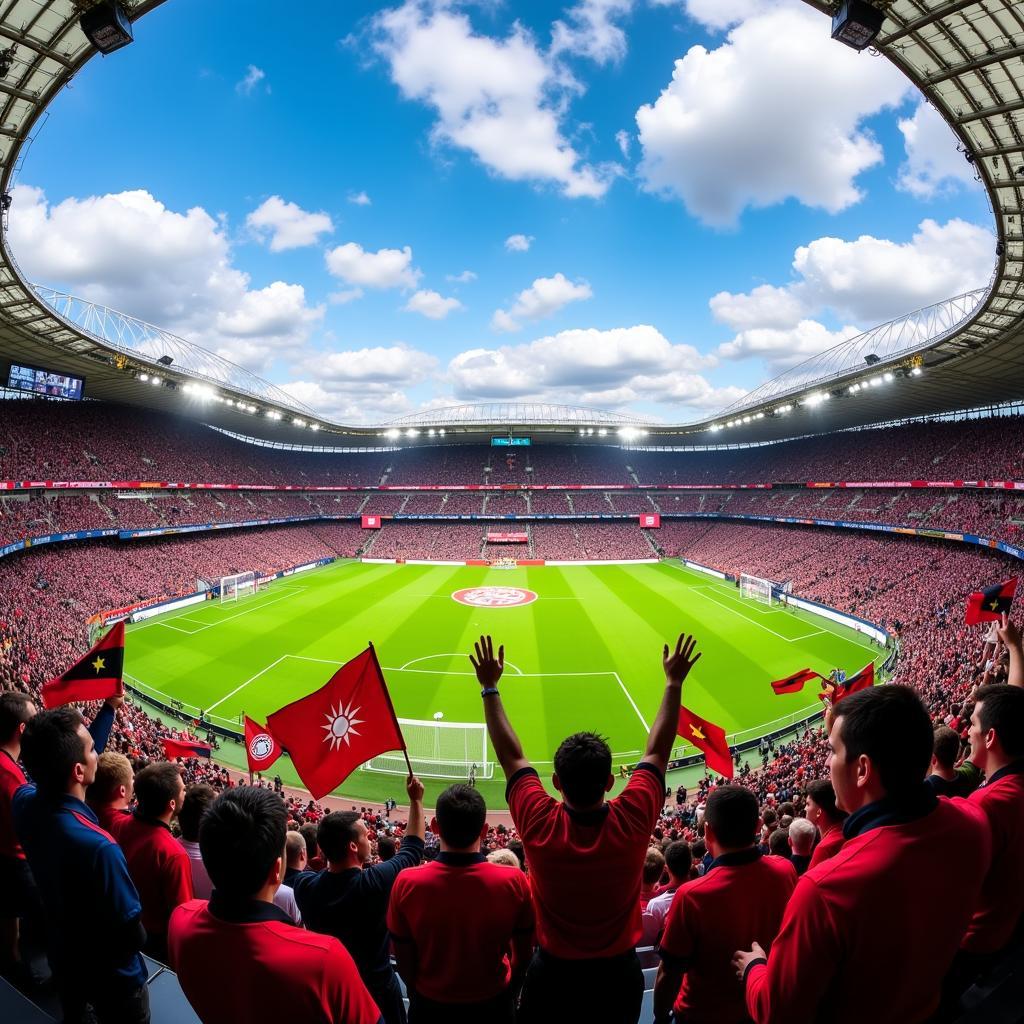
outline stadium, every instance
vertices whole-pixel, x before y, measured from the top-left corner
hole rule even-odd
[[[224,1021],[282,1012],[304,1021],[608,1021],[1024,1021],[1024,653],[1012,606],[1024,548],[1024,11],[1015,0],[770,0],[720,24],[696,2],[677,5],[738,51],[759,16],[806,19],[825,53],[862,51],[953,131],[947,143],[991,219],[990,279],[948,296],[861,329],[838,322],[810,349],[771,320],[745,322],[758,302],[806,300],[812,278],[728,296],[742,330],[713,354],[672,355],[657,391],[635,332],[623,348],[640,369],[600,391],[608,330],[572,350],[576,373],[535,388],[561,334],[538,340],[515,367],[512,347],[455,354],[448,371],[509,377],[465,402],[459,386],[388,416],[404,342],[349,380],[343,403],[328,401],[335,356],[355,348],[299,329],[284,346],[317,384],[283,379],[275,358],[228,358],[264,344],[238,326],[230,351],[184,319],[164,325],[105,304],[116,289],[77,295],[34,276],[40,250],[84,281],[107,257],[105,230],[63,235],[73,200],[44,212],[25,182],[29,151],[97,113],[70,88],[99,64],[120,90],[133,83],[117,64],[160,44],[165,0],[8,0],[0,15],[0,675],[0,1013],[5,1021]],[[633,3],[583,0],[552,26],[551,54],[569,53],[585,22],[614,50]],[[380,284],[330,270],[348,289],[282,319],[338,317]],[[373,16],[374,48],[390,16],[424,30],[459,6],[412,1]],[[530,327],[551,279],[491,319],[495,333]],[[729,363],[731,346],[788,338],[758,376]],[[454,282],[449,299],[421,289],[404,306],[434,320],[465,311]],[[563,196],[598,186],[599,164],[562,177]],[[282,227],[248,223],[271,251],[288,249]],[[522,71],[531,33],[516,22],[507,38]],[[272,91],[252,64],[235,98]],[[534,179],[487,160],[465,143],[504,185]],[[235,311],[206,318],[234,325],[256,308],[253,289]],[[409,252],[397,277],[405,294],[420,283]],[[207,284],[240,274],[221,253]],[[316,703],[314,742],[295,725]],[[505,252],[527,253],[534,237],[514,234]],[[371,204],[364,191],[348,197],[348,218]],[[591,285],[555,275],[582,302]],[[968,261],[943,235],[942,259]],[[582,400],[630,386],[629,399]],[[439,363],[422,355],[422,387]],[[864,288],[888,289],[883,269]]]

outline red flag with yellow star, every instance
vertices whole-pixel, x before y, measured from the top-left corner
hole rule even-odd
[[[968,597],[965,616],[965,624],[973,625],[988,621],[1000,621],[1003,614],[1009,613],[1017,590],[1018,581],[1016,577],[1009,580],[972,593]]]
[[[63,674],[44,684],[41,690],[42,701],[45,708],[49,709],[70,703],[98,700],[123,695],[123,664],[125,633],[123,622],[118,622],[92,649]]]
[[[267,730],[290,755],[298,775],[314,798],[319,799],[337,787],[358,767],[375,756],[389,751],[406,749],[374,648],[370,647],[338,670],[327,684],[315,692],[288,705],[268,717]]]
[[[680,710],[678,729],[678,735],[704,753],[706,765],[711,770],[729,779],[733,778],[734,767],[732,758],[724,729],[702,718],[683,706]]]

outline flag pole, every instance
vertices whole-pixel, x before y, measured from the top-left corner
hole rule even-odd
[[[391,714],[402,743],[401,749],[406,762],[409,778],[413,776],[413,772],[402,730],[393,706],[392,700],[390,694],[373,642],[369,641],[368,646],[378,673],[384,684],[383,688]]]

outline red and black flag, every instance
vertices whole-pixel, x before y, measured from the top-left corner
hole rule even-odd
[[[1017,588],[1018,580],[1016,576],[1012,579],[969,594],[967,602],[965,624],[973,625],[988,621],[1000,621],[1002,615],[1009,613]]]
[[[718,774],[730,779],[734,776],[734,765],[724,729],[702,718],[683,706],[680,710],[677,732],[679,736],[703,752],[707,767]]]
[[[282,751],[280,746],[266,727],[260,725],[245,715],[245,740],[249,772],[262,772],[268,769],[281,755]]]
[[[806,667],[782,679],[772,681],[771,685],[776,695],[780,695],[798,692],[802,690],[805,684],[815,679],[823,678],[820,674]]]
[[[875,665],[872,660],[854,675],[841,682],[833,683],[823,679],[822,691],[818,696],[824,702],[831,702],[833,707],[845,697],[864,689],[872,687],[875,681],[874,674]]]
[[[162,737],[161,742],[167,760],[174,760],[178,758],[212,758],[212,745],[189,739]]]
[[[43,685],[41,695],[44,707],[48,709],[71,703],[99,700],[123,695],[123,670],[125,631],[123,622],[118,622],[91,650],[60,676],[53,679]]]

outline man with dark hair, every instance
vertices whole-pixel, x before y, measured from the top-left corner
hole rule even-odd
[[[935,725],[933,735],[933,753],[926,781],[938,796],[966,796],[980,785],[982,773],[973,756],[967,758],[961,766],[956,765],[960,749],[960,736],[947,725]]]
[[[87,789],[86,800],[96,815],[102,827],[117,839],[124,825],[130,820],[131,814],[129,808],[134,794],[134,773],[131,763],[125,755],[117,752],[107,751],[99,756],[95,780]]]
[[[212,882],[202,860],[199,842],[200,823],[203,815],[213,803],[217,794],[210,785],[199,783],[188,787],[178,817],[181,834],[179,842],[188,856],[191,871],[193,896],[198,899],[209,899],[212,892]]]
[[[306,843],[307,870],[319,871],[327,867],[318,845],[318,825],[311,823],[300,826],[299,831]]]
[[[486,805],[480,793],[469,785],[453,784],[438,797],[435,816],[442,850],[434,861],[420,869],[399,874],[392,890],[387,920],[401,974],[410,994],[409,1024],[510,1024],[514,1021],[513,982],[524,971],[532,950],[533,915],[529,886],[523,874],[489,862],[480,851],[481,838],[486,832]]]
[[[663,646],[664,693],[644,754],[621,794],[607,803],[604,797],[614,784],[609,746],[594,733],[578,733],[562,742],[556,754],[552,784],[563,800],[551,798],[527,759],[505,712],[498,689],[504,666],[504,647],[495,652],[491,637],[481,637],[470,657],[479,682],[490,741],[506,777],[509,808],[528,858],[535,912],[538,949],[527,971],[518,1014],[522,1024],[557,1019],[588,1019],[610,1024],[636,1024],[643,998],[643,974],[635,948],[642,935],[640,900],[641,873],[650,838],[665,800],[664,775],[678,728],[682,683],[700,657],[693,637],[680,635],[673,651]]]
[[[837,807],[835,791],[829,779],[813,780],[807,787],[805,797],[805,815],[808,821],[817,828],[819,840],[813,851],[809,866],[813,867],[838,853],[845,841],[842,830],[842,825],[847,816],[846,812]]]
[[[141,770],[135,780],[136,807],[131,820],[121,829],[119,840],[142,903],[142,921],[147,933],[146,954],[166,964],[166,943],[168,922],[175,907],[194,898],[190,856],[171,834],[170,823],[184,802],[184,786],[178,764],[166,761],[150,764]]]
[[[422,801],[424,785],[414,776],[408,776],[406,787],[410,802],[408,824],[399,851],[386,863],[368,865],[371,849],[367,826],[358,811],[331,812],[322,819],[318,832],[318,842],[328,866],[320,872],[307,871],[295,876],[293,883],[294,894],[305,925],[311,930],[335,936],[342,941],[351,954],[367,987],[388,1024],[404,1024],[406,1017],[400,986],[390,960],[386,916],[390,894],[396,879],[403,870],[417,866],[423,858],[425,829]]]
[[[203,816],[200,826],[200,849],[214,888],[210,901],[193,900],[176,908],[171,917],[168,942],[171,962],[186,997],[205,1024],[257,1021],[316,1021],[328,1024],[379,1024],[380,1014],[365,988],[347,950],[334,937],[312,934],[294,926],[272,901],[283,874],[287,814],[280,797],[269,790],[241,786],[221,794]]]
[[[28,969],[21,960],[19,918],[37,916],[40,908],[38,892],[22,848],[15,833],[12,817],[12,802],[15,792],[28,781],[18,762],[21,755],[22,736],[28,723],[36,713],[36,706],[27,694],[3,691],[0,695],[0,974],[18,982],[27,980]]]
[[[829,770],[839,806],[850,813],[844,825],[845,845],[838,854],[808,871],[798,882],[769,955],[754,941],[752,952],[736,952],[733,963],[745,989],[748,1013],[759,1024],[777,1021],[798,1024],[823,1018],[889,1024],[926,1020],[938,1007],[941,984],[976,908],[991,849],[990,829],[977,809],[937,798],[924,779],[932,754],[934,730],[918,694],[906,686],[885,685],[854,693],[835,705],[831,713]],[[935,852],[952,850],[956,857],[938,856]]]
[[[20,787],[13,799],[14,823],[44,903],[50,956],[58,984],[65,1023],[74,1024],[88,1019],[87,1005],[91,1005],[101,1024],[145,1024],[150,1020],[146,967],[139,953],[145,941],[139,898],[120,847],[100,826],[94,813],[85,802],[86,787],[94,781],[100,744],[106,741],[120,697],[108,700],[88,729],[78,709],[68,706],[38,713],[26,726],[22,739],[22,761],[35,784]]]
[[[397,845],[395,841],[391,836],[385,835],[378,836],[377,847],[378,858],[382,862],[387,862],[393,857],[397,850]]]
[[[779,930],[786,904],[797,882],[796,870],[787,859],[763,855],[756,845],[759,811],[755,794],[739,785],[719,786],[710,792],[704,819],[705,841],[714,858],[706,874],[679,887],[668,913],[659,949],[662,960],[654,987],[655,1022],[667,1022],[674,1008],[676,1020],[705,1024],[740,1021],[746,1017],[743,994],[728,963],[737,943],[754,933],[770,944]]]
[[[666,917],[678,888],[689,880],[689,874],[692,864],[692,854],[688,843],[680,840],[669,843],[661,860],[668,874],[668,884],[650,900],[642,912],[643,935],[641,941],[642,946],[656,945],[663,931]]]

